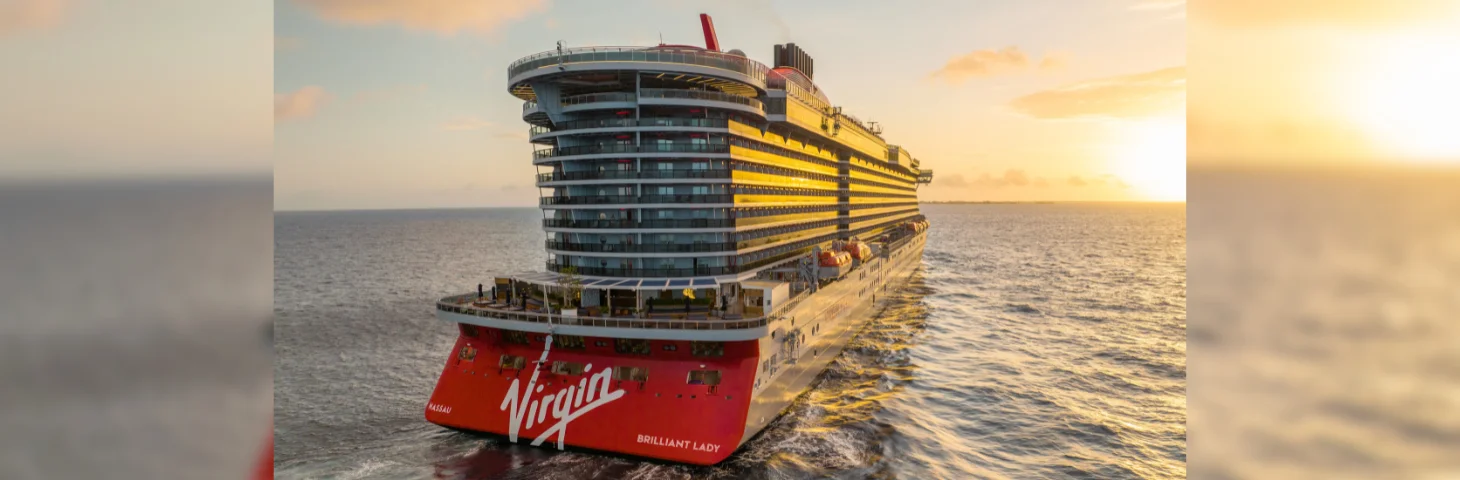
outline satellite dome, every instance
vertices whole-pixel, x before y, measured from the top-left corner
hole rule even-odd
[[[742,57],[746,57],[745,53],[742,51],[738,49],[732,49],[727,52],[728,54]]]

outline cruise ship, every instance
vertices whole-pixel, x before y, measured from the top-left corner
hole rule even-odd
[[[933,178],[905,148],[885,142],[878,124],[860,121],[836,106],[814,82],[815,60],[794,43],[775,45],[770,67],[733,48],[722,52],[710,17],[700,15],[706,45],[558,48],[519,59],[507,68],[509,93],[523,101],[521,117],[529,126],[548,256],[544,272],[484,274],[471,291],[437,300],[437,316],[459,331],[425,411],[426,420],[449,428],[503,435],[513,442],[560,449],[571,447],[699,465],[720,463],[784,412],[876,313],[877,300],[901,286],[919,268],[928,224],[918,209],[917,188]]]

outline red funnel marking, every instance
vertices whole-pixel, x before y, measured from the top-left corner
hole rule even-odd
[[[705,39],[706,50],[719,52],[719,46],[717,37],[711,17],[707,14],[700,14],[700,18]]]

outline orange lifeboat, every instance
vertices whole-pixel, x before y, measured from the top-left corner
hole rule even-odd
[[[844,266],[850,263],[853,258],[845,252],[823,251],[820,256],[819,262],[822,267],[839,267]]]
[[[853,258],[859,261],[863,261],[871,257],[871,249],[866,244],[854,239],[849,242],[844,248],[844,252],[848,253]]]

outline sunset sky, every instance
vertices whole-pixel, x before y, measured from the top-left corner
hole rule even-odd
[[[536,204],[526,125],[520,120],[520,101],[507,94],[505,67],[517,58],[553,48],[558,39],[570,46],[658,44],[661,33],[665,43],[702,44],[697,13],[712,14],[723,49],[738,48],[764,63],[770,60],[773,44],[794,41],[817,60],[817,82],[835,103],[861,119],[881,122],[889,142],[904,145],[938,176],[920,195],[926,200],[1184,200],[1185,6],[1180,1],[840,2],[815,6],[808,2],[689,2],[445,1],[426,8],[409,1],[282,0],[275,3],[275,196],[277,209],[381,208]]]
[[[1460,166],[1460,131],[1455,120],[1460,103],[1460,3],[1452,0],[1293,0],[1282,2],[1206,0],[1192,3],[1189,22],[1191,73],[1196,79],[1189,101],[1189,151],[1192,166],[1239,163],[1317,165],[1357,165]]]

